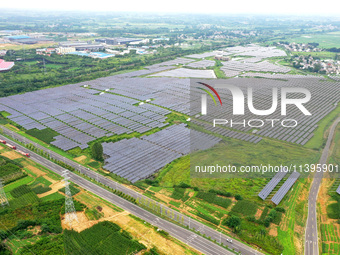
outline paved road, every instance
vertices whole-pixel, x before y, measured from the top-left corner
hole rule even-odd
[[[305,234],[305,255],[319,255],[318,240],[317,216],[316,208],[317,206],[317,200],[319,189],[323,176],[323,172],[316,172],[313,181],[310,191],[309,195],[308,210],[308,216]],[[326,164],[330,147],[334,134],[337,125],[340,121],[340,117],[332,124],[326,144],[324,148],[320,159],[319,164]]]
[[[71,181],[99,196],[109,201],[139,217],[168,232],[174,237],[206,254],[234,254],[212,242],[184,228],[156,216],[150,212],[143,209],[138,206],[127,201],[115,195],[108,191],[76,174],[70,172],[69,176]],[[184,225],[188,226],[192,229],[198,230],[202,234],[226,245],[230,248],[241,254],[247,255],[256,254],[262,254],[261,252],[250,247],[234,239],[233,238],[232,243],[228,242],[231,238],[199,222],[165,206],[161,205],[163,212],[170,210],[174,213],[174,219],[177,219],[177,215],[184,218]],[[74,167],[80,172],[97,181],[111,188],[119,190],[135,198],[142,198],[150,200],[150,198],[146,197],[135,191],[105,177],[96,173],[73,161],[63,157],[59,154],[49,150],[44,147],[37,145],[37,147],[43,149],[56,159],[61,160]],[[53,171],[60,175],[64,169],[58,165],[31,151],[31,159]],[[27,139],[14,132],[3,128],[5,133],[20,141],[25,143],[29,142]],[[17,148],[24,151],[29,150],[14,142],[10,143],[16,144]],[[8,141],[8,139],[0,135],[0,138]]]

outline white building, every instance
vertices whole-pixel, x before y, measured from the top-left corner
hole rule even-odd
[[[60,48],[56,48],[56,53],[59,54],[64,54],[74,52],[77,50],[73,47],[58,47]]]

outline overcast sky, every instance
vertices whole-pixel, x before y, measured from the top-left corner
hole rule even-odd
[[[272,1],[274,0],[238,0],[234,1],[222,0],[196,1],[176,0],[130,0],[126,1],[108,0],[97,0],[93,1],[79,0],[60,0],[56,1],[36,0],[17,0],[11,1],[1,0],[0,8],[31,9],[66,10],[113,11],[127,11],[150,12],[175,12],[206,13],[242,13],[265,14],[303,14],[301,15],[316,14],[324,15],[331,14],[340,14],[339,1],[335,0],[324,1],[290,0]]]

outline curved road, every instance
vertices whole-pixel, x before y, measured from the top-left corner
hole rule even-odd
[[[305,237],[305,255],[319,255],[318,241],[318,237],[317,214],[316,210],[317,204],[317,200],[319,189],[323,175],[323,171],[319,172],[316,172],[314,178],[310,191],[309,195],[308,204],[308,217],[306,226]],[[319,164],[326,164],[329,152],[330,147],[334,134],[336,127],[340,121],[340,117],[335,120],[331,127],[327,141],[327,142],[324,148],[320,159]]]
[[[158,217],[152,213],[115,195],[92,182],[76,174],[69,172],[70,180],[71,181],[97,195],[110,202],[115,204],[120,207],[164,230],[168,232],[174,237],[204,253],[216,255],[235,254],[218,245],[184,228]],[[161,204],[162,211],[166,212],[169,210],[174,213],[176,219],[178,215],[185,218],[183,224],[187,226],[191,229],[197,230],[219,243],[220,242],[239,253],[244,255],[263,254],[259,251],[238,241],[233,239],[232,243],[228,242],[231,238],[199,222]],[[49,153],[52,157],[65,162],[69,165],[75,167],[76,170],[98,182],[99,182],[110,188],[119,190],[135,198],[139,198],[143,197],[144,199],[151,200],[150,198],[146,197],[135,191],[90,170],[85,167],[54,152],[40,145],[35,145]],[[65,169],[41,156],[31,151],[31,159],[53,171],[60,175]],[[26,138],[4,127],[2,127],[5,134],[24,143],[33,142]],[[12,141],[10,143],[15,144],[17,148],[24,151],[28,149]],[[8,139],[0,135],[0,138],[5,140]]]

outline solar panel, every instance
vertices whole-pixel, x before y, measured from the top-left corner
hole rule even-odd
[[[261,199],[265,200],[268,196],[282,179],[283,179],[288,172],[288,169],[285,167],[283,167],[270,181],[262,190],[258,195]]]
[[[336,191],[340,196],[340,184],[338,188]]]
[[[149,177],[151,175],[172,161],[180,157],[189,153],[191,149],[198,150],[207,149],[213,146],[221,140],[220,138],[193,130],[188,129],[185,124],[171,126],[150,135],[139,138],[124,139],[114,143],[103,143],[103,153],[109,157],[105,159],[105,164],[104,168],[132,182]],[[140,128],[145,128],[144,126]]]
[[[277,205],[278,205],[291,188],[299,177],[300,175],[301,174],[297,172],[293,172],[284,183],[273,197],[271,201]]]

